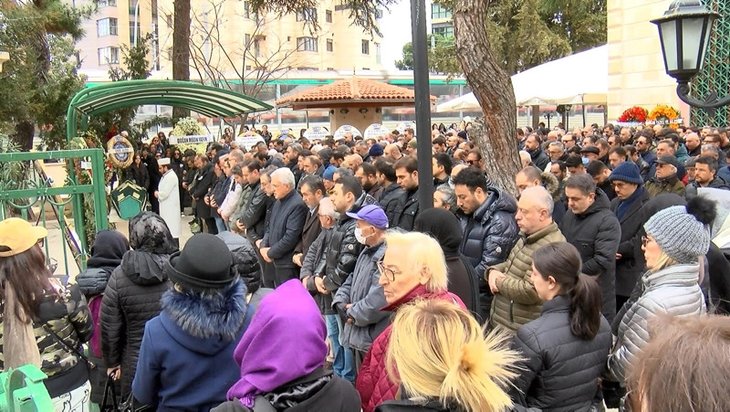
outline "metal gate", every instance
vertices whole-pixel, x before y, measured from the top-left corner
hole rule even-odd
[[[62,259],[63,265],[59,270],[66,275],[72,275],[85,268],[89,248],[85,234],[90,224],[96,231],[108,228],[104,172],[104,152],[100,149],[83,149],[40,152],[18,152],[0,153],[0,168],[7,171],[10,167],[23,168],[22,179],[0,181],[0,220],[15,216],[24,218],[33,224],[45,226],[49,231],[48,241],[44,242],[45,253],[50,263]],[[78,161],[82,169],[91,175],[91,184],[78,184],[73,168],[67,168],[68,176],[62,187],[52,187],[52,182],[45,172],[43,161],[52,159],[62,162],[69,160],[73,162]],[[93,221],[87,221],[84,217],[84,197],[93,210]],[[73,268],[69,261],[75,262],[77,268]],[[66,218],[69,211],[71,218]]]

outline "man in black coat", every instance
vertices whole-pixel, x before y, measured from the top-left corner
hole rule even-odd
[[[307,213],[307,207],[299,194],[295,191],[296,183],[293,173],[288,168],[279,168],[271,174],[271,183],[276,201],[272,208],[270,224],[266,228],[265,237],[257,244],[262,257],[266,262],[273,263],[275,271],[274,288],[291,279],[298,278],[299,270],[292,261],[294,250],[301,237]]]
[[[392,162],[381,157],[375,161],[374,165],[377,171],[378,182],[382,186],[383,190],[378,201],[388,217],[390,227],[395,227],[397,219],[401,212],[405,195],[405,191],[396,183],[397,179]]]
[[[583,262],[582,272],[590,276],[596,277],[602,292],[602,299],[603,303],[602,312],[608,321],[612,322],[616,314],[615,272],[616,268],[616,256],[621,238],[621,225],[609,208],[610,204],[608,199],[604,192],[597,189],[593,179],[587,174],[573,175],[567,180],[565,191],[569,210],[560,224],[560,228],[567,241],[575,246],[580,253]]]
[[[641,240],[640,230],[645,222],[640,212],[642,207],[650,198],[649,193],[645,190],[638,166],[632,162],[624,162],[617,166],[609,177],[617,196],[611,201],[610,208],[619,221],[621,228],[621,235],[616,258],[616,307],[618,311],[628,299],[643,271],[645,265],[645,261],[642,253],[637,253]]]
[[[538,135],[533,133],[529,135],[525,141],[524,149],[530,154],[532,162],[536,167],[542,171],[544,171],[547,165],[550,161],[549,156],[542,150],[541,145],[541,140]]]
[[[204,198],[217,180],[213,170],[213,166],[205,155],[197,155],[195,159],[195,166],[198,171],[194,180],[194,185],[191,192],[191,196],[196,202],[196,217],[206,223],[208,233],[217,234],[217,227],[214,219],[211,214],[211,207],[204,202]]]
[[[453,179],[455,193],[457,197],[457,204],[461,211],[458,215],[464,234],[460,249],[461,254],[466,256],[479,277],[481,311],[486,314],[491,309],[492,294],[484,278],[487,268],[502,262],[508,257],[510,251],[518,239],[519,230],[514,216],[517,210],[516,200],[510,195],[494,187],[490,187],[482,170],[471,167],[459,172]]]
[[[303,261],[311,245],[319,235],[321,231],[321,224],[318,214],[320,201],[324,197],[326,192],[323,181],[320,177],[310,175],[302,178],[299,185],[302,198],[308,209],[307,215],[303,229],[302,237],[295,248],[295,252],[293,260],[298,267],[302,267]]]
[[[415,220],[421,209],[418,199],[419,195],[418,178],[418,169],[417,160],[410,156],[405,156],[396,162],[394,166],[397,182],[405,192],[404,200],[402,209],[397,218],[396,225],[406,231],[413,231]]]
[[[358,180],[353,176],[343,176],[338,179],[330,196],[337,212],[341,214],[328,247],[325,260],[314,272],[321,273],[325,269],[326,276],[317,279],[316,284],[321,293],[330,293],[334,294],[354,270],[357,259],[364,246],[357,241],[355,234],[356,221],[345,214],[348,212],[355,213],[363,206],[367,204],[376,204],[375,200],[364,192]]]

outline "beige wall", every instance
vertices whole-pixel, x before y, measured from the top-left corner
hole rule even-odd
[[[256,65],[296,69],[321,70],[382,70],[382,65],[378,60],[378,51],[383,39],[366,33],[360,28],[352,26],[348,10],[335,10],[336,0],[323,0],[318,3],[317,16],[320,28],[315,34],[293,15],[279,17],[272,14],[263,16],[258,26],[252,13],[246,18],[246,1],[234,0],[191,0],[192,13],[191,40],[193,47],[191,54],[197,53],[199,58],[218,68],[229,78],[236,78],[241,71],[248,71],[254,77]],[[98,63],[98,48],[110,46],[121,48],[130,44],[130,4],[132,9],[138,0],[117,0],[116,6],[101,7],[91,18],[82,23],[86,34],[78,44],[82,61],[82,69],[95,78],[105,75],[109,65]],[[172,78],[171,58],[173,21],[173,0],[158,0],[157,16],[160,62],[160,70],[152,73],[154,78]],[[139,18],[142,36],[155,30],[151,7],[152,0],[140,0]],[[118,34],[114,36],[97,37],[96,20],[106,17],[118,18]],[[260,52],[258,57],[254,59],[253,46],[243,62],[246,34],[254,37],[258,34]],[[297,50],[297,37],[317,37],[318,51]],[[362,40],[369,40],[369,54],[362,54]],[[208,32],[214,33],[212,38],[207,44],[203,37]],[[332,11],[332,23],[326,21],[326,10]],[[333,51],[327,52],[327,38],[332,40]],[[198,76],[198,71],[191,64],[191,77]],[[90,0],[76,0],[77,5],[90,4]],[[217,23],[218,30],[213,30]],[[233,70],[234,63],[238,70]],[[217,17],[214,8],[218,10]]]
[[[609,83],[608,104],[608,121],[615,121],[624,110],[636,104],[650,110],[657,104],[668,104],[680,110],[684,119],[688,119],[688,107],[680,101],[676,94],[676,82],[665,73],[657,29],[649,20],[661,16],[672,1],[666,0],[608,0]]]
[[[364,133],[367,127],[374,123],[382,123],[382,109],[380,112],[376,112],[376,108],[372,107],[368,107],[366,113],[361,113],[359,108],[349,108],[345,109],[335,108],[334,113],[330,115],[330,130],[335,131],[341,126],[348,125],[355,127],[362,133]],[[347,110],[347,113],[342,113],[341,110]]]

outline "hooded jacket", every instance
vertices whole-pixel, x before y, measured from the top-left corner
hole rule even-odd
[[[91,249],[91,256],[87,262],[87,269],[76,276],[76,281],[82,293],[88,298],[98,295],[104,292],[109,278],[113,270],[121,264],[123,255],[129,250],[129,246],[128,242],[121,233],[110,230],[104,230],[97,233],[93,247]]]
[[[420,214],[416,220],[415,230],[433,236],[439,243],[444,253],[448,272],[448,291],[458,296],[466,306],[469,311],[481,322],[485,317],[481,312],[479,302],[479,276],[465,257],[459,253],[459,247],[463,237],[463,233],[459,221],[454,214],[443,209],[431,208]]]
[[[688,317],[701,315],[706,312],[705,302],[698,283],[699,277],[699,264],[681,264],[671,266],[655,272],[647,272],[642,276],[643,293],[626,311],[619,324],[616,343],[608,359],[608,368],[611,374],[619,381],[623,381],[627,367],[633,363],[640,352],[650,339],[650,322],[654,316],[665,313],[674,316]]]
[[[234,348],[245,330],[244,322],[248,309],[245,299],[246,291],[243,281],[237,280],[226,288],[211,294],[168,290],[162,297],[162,312],[146,324],[132,389],[135,398],[145,404],[156,405],[156,411],[206,411],[226,400],[226,391],[239,377],[238,367],[232,360]]]
[[[483,204],[478,207],[470,217],[459,212],[460,220],[464,235],[460,248],[460,252],[467,257],[479,276],[483,276],[488,267],[503,262],[507,257],[518,237],[519,230],[514,217],[517,207],[515,199],[510,195],[496,188],[489,188],[487,198]]]
[[[129,393],[136,368],[138,354],[146,322],[160,313],[160,297],[168,288],[167,274],[162,271],[174,249],[169,231],[160,216],[150,212],[145,212],[130,220],[130,245],[133,249],[125,254],[119,267],[113,271],[104,293],[101,311],[102,337],[102,350],[105,362],[108,367],[121,366],[121,396]]]
[[[602,312],[608,321],[612,322],[616,312],[615,283],[616,257],[621,237],[621,229],[619,221],[610,210],[608,198],[601,190],[597,190],[594,203],[587,208],[583,213],[577,215],[569,210],[560,225],[560,229],[567,241],[577,248],[581,256],[582,262],[582,272],[590,276],[596,277],[602,292]]]

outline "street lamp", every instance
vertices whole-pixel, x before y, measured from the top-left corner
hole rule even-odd
[[[675,0],[663,16],[650,22],[658,26],[666,73],[677,80],[677,93],[679,98],[691,106],[702,108],[716,108],[730,104],[730,95],[719,99],[714,91],[710,92],[704,101],[696,99],[690,96],[690,81],[702,68],[704,58],[707,50],[714,21],[720,16],[716,13],[711,11],[697,0]]]

